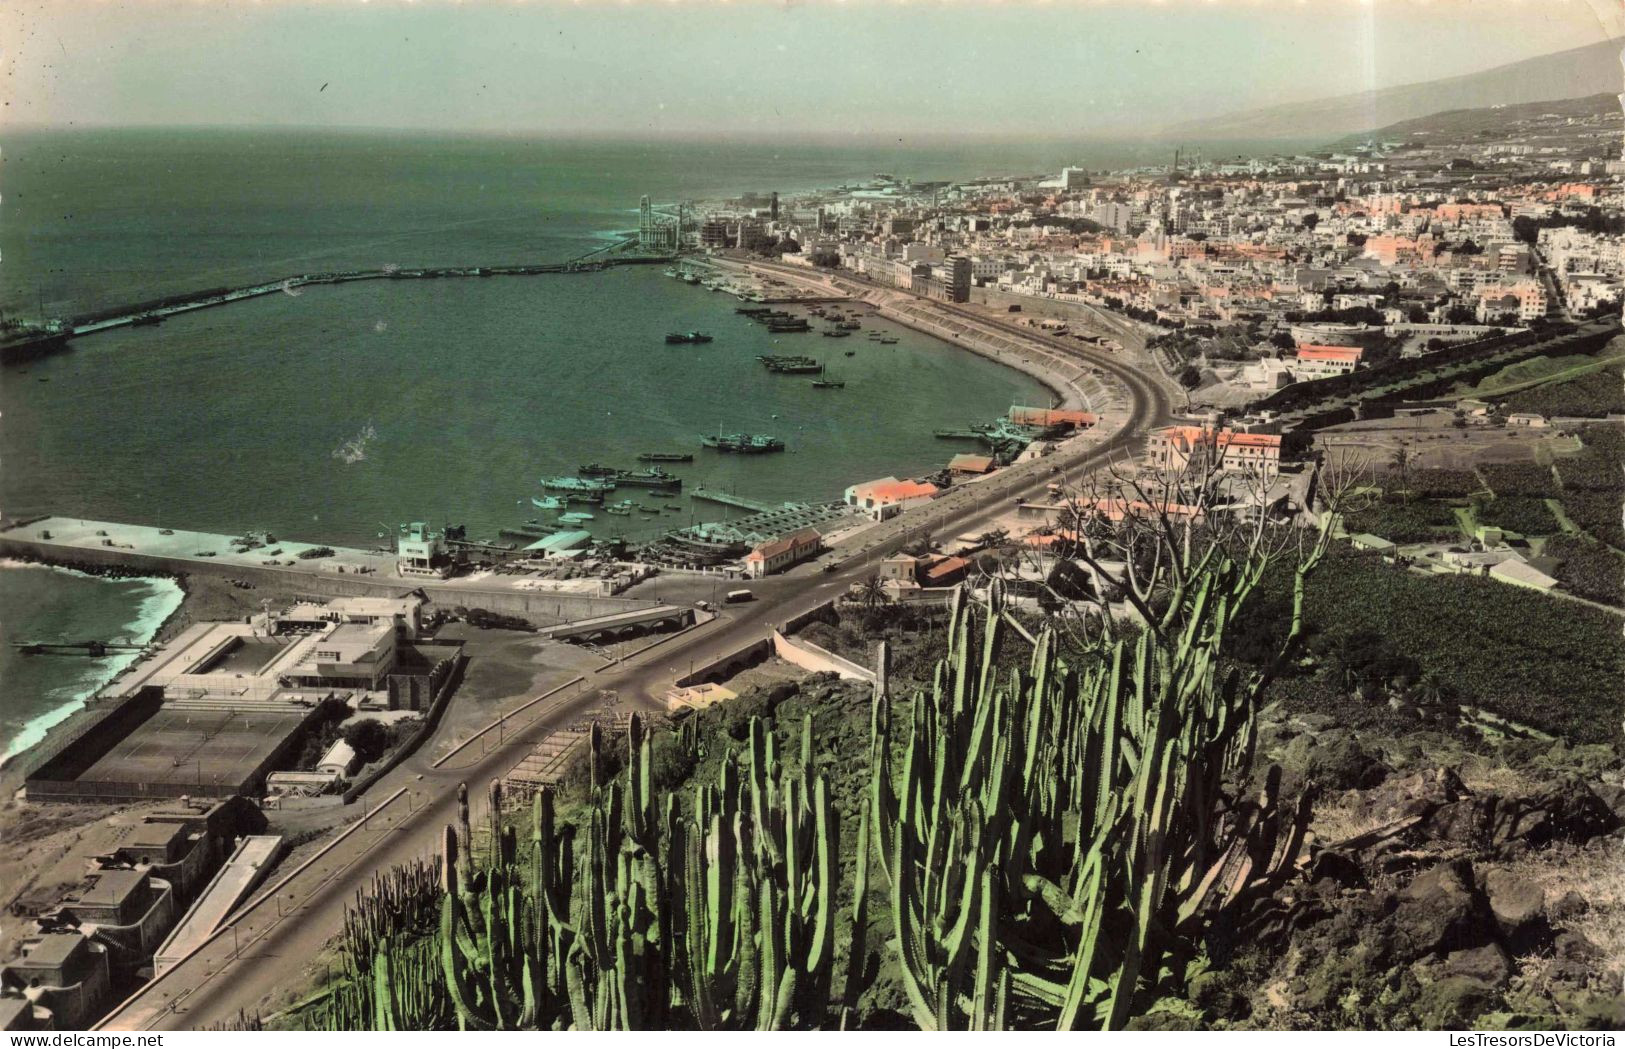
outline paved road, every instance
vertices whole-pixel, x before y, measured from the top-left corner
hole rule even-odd
[[[1129,391],[1130,407],[1122,429],[1110,436],[1087,435],[1064,442],[1055,454],[1020,464],[856,535],[836,552],[844,557],[837,572],[824,573],[809,566],[787,576],[753,584],[758,601],[729,608],[723,617],[650,646],[509,717],[502,726],[475,737],[437,769],[419,755],[370,790],[372,813],[307,867],[252,904],[194,955],[161,976],[106,1018],[98,1028],[113,1030],[197,1029],[231,1021],[241,1010],[260,1011],[280,989],[303,983],[303,971],[341,924],[345,907],[379,869],[435,854],[443,827],[455,817],[456,784],[467,781],[477,794],[490,779],[504,775],[550,732],[580,718],[607,691],[615,691],[622,706],[660,710],[655,698],[690,665],[701,665],[767,636],[772,628],[818,606],[870,574],[875,560],[896,550],[924,528],[946,536],[978,530],[1003,513],[1015,498],[1039,497],[1058,471],[1070,475],[1137,447],[1147,429],[1167,422],[1172,405],[1165,387],[1106,353],[1096,354],[964,311],[955,311],[957,322],[989,325],[1112,373]]]

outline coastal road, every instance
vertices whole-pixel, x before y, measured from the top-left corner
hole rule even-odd
[[[341,925],[345,907],[370,885],[374,872],[436,854],[443,826],[455,818],[457,783],[466,782],[477,797],[489,780],[506,775],[544,736],[579,719],[612,691],[623,706],[657,710],[656,697],[689,665],[702,665],[768,636],[773,628],[827,602],[872,573],[874,563],[926,529],[941,535],[982,529],[1007,511],[1015,498],[1038,498],[1058,472],[1071,477],[1135,450],[1146,430],[1168,421],[1173,404],[1164,385],[1106,354],[1083,354],[1068,345],[1068,352],[1114,375],[1128,391],[1130,404],[1120,429],[1108,436],[1087,435],[1062,442],[1055,454],[1016,465],[860,533],[836,551],[843,558],[835,572],[810,568],[752,585],[757,601],[727,608],[725,616],[652,644],[521,711],[473,738],[435,767],[427,758],[432,743],[375,786],[361,804],[368,815],[290,876],[285,874],[192,955],[136,993],[97,1026],[107,1030],[188,1030],[233,1022],[241,1012],[264,1011],[281,989],[303,985],[305,969]],[[1053,349],[1030,330],[1011,327],[1012,334]],[[965,323],[997,324],[971,314]]]

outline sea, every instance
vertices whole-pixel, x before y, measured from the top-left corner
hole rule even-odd
[[[641,450],[694,450],[684,481],[765,502],[835,499],[852,482],[939,468],[958,448],[932,432],[993,419],[1014,403],[1048,404],[1048,392],[1031,378],[920,334],[869,319],[897,343],[772,334],[734,313],[740,302],[638,265],[591,274],[386,281],[306,288],[83,338],[64,353],[0,371],[0,508],[11,518],[48,513],[238,534],[254,528],[301,540],[371,547],[407,521],[465,525],[478,537],[537,516],[538,479],[594,462],[630,467]],[[614,242],[635,226],[641,195],[660,203],[855,185],[881,173],[924,181],[1163,163],[1172,147],[1110,142],[645,142],[283,130],[14,131],[0,140],[0,308],[12,319],[63,316],[182,292],[345,268],[493,265],[567,260]],[[149,635],[177,599],[170,582],[101,579],[15,565],[0,572],[0,622],[8,638]],[[0,655],[0,753],[31,745],[113,671],[115,661]],[[724,518],[729,510],[684,496],[676,513],[595,518],[593,532],[641,538],[675,525]],[[736,458],[698,449],[702,432],[772,433],[788,444],[784,455]],[[807,376],[769,375],[754,358],[763,353],[804,353],[819,357],[844,389],[815,389]],[[712,333],[706,346],[666,346],[662,335],[673,330]]]

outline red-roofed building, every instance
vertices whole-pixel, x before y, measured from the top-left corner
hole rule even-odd
[[[845,494],[845,502],[868,513],[877,520],[885,520],[912,506],[923,505],[941,491],[935,484],[887,477],[877,480],[863,483],[849,487]]]
[[[1042,427],[1064,427],[1074,429],[1083,429],[1093,426],[1098,420],[1098,416],[1091,412],[1076,410],[1012,406],[1006,416],[1010,422],[1019,425]]]
[[[1148,458],[1154,467],[1182,472],[1201,449],[1211,456],[1217,455],[1219,468],[1226,472],[1251,475],[1271,480],[1279,470],[1281,437],[1274,434],[1248,433],[1198,426],[1175,426],[1152,432],[1149,439]]]
[[[821,548],[821,534],[814,528],[804,528],[761,544],[746,554],[743,560],[747,574],[752,578],[760,578],[786,569],[817,554]]]
[[[955,556],[946,556],[934,562],[923,570],[921,583],[927,587],[943,587],[955,585],[963,580],[972,562],[967,558]]]
[[[1303,381],[1350,373],[1360,364],[1363,354],[1363,348],[1356,346],[1346,346],[1315,344],[1302,344],[1297,349],[1293,373],[1296,380]]]
[[[991,456],[971,453],[964,453],[953,456],[948,465],[949,471],[956,474],[981,475],[989,473],[993,468],[994,462]]]

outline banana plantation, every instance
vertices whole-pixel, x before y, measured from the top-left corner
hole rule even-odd
[[[1158,617],[1130,634],[1065,647],[1051,630],[1024,627],[996,584],[982,601],[956,591],[930,680],[894,689],[882,647],[869,709],[867,752],[829,753],[812,715],[786,726],[752,716],[735,736],[631,723],[622,740],[593,729],[583,786],[508,804],[494,781],[477,827],[464,794],[458,825],[446,827],[439,864],[392,871],[353,907],[341,940],[342,967],[300,1015],[307,1026],[335,1029],[853,1029],[874,1025],[873,995],[889,990],[888,1027],[908,1022],[922,1029],[1118,1029],[1203,970],[1215,930],[1244,930],[1249,905],[1297,873],[1306,853],[1311,794],[1282,798],[1275,769],[1253,772],[1257,717],[1268,673],[1234,668],[1220,652],[1270,559],[1212,546],[1165,588]],[[662,747],[705,752],[704,773],[670,789],[655,775],[657,734]],[[1300,634],[1304,585],[1318,552],[1296,564],[1294,619],[1280,646],[1288,654]]]

